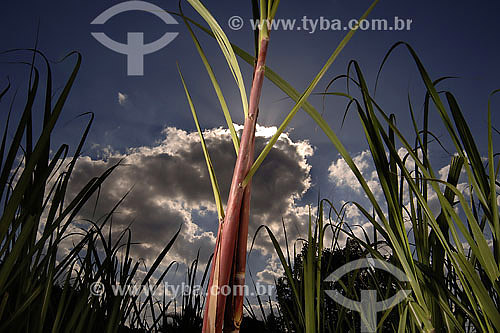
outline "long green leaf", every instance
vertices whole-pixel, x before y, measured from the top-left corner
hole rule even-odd
[[[248,101],[245,87],[243,79],[236,56],[227,37],[218,23],[215,19],[202,3],[198,0],[187,0],[191,5],[203,18],[211,28],[228,64],[232,74],[235,80],[240,92],[242,106],[245,117],[248,117]]]
[[[180,69],[178,66],[178,71],[185,91],[186,97],[188,101],[192,114],[200,139],[210,179],[212,186],[213,192],[218,214],[219,220],[220,222],[224,217],[224,211],[217,179],[215,173],[208,150],[204,139],[202,130],[201,130],[195,109],[193,102],[183,77]]]

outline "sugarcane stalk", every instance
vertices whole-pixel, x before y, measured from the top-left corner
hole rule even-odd
[[[214,261],[209,282],[204,315],[203,333],[222,332],[225,314],[227,295],[221,294],[221,288],[232,288],[230,281],[232,271],[235,271],[233,283],[244,286],[244,276],[246,261],[246,246],[250,207],[250,183],[244,187],[242,183],[253,162],[255,132],[257,121],[259,103],[262,90],[269,37],[266,29],[265,33],[261,32],[259,52],[253,79],[249,103],[248,115],[245,119],[240,147],[233,174],[225,216],[219,227],[214,255]],[[234,311],[228,311],[237,316],[231,321],[239,327],[242,314],[242,294],[234,299]]]
[[[251,182],[245,188],[242,201],[242,207],[240,211],[240,219],[237,242],[235,259],[233,263],[233,267],[232,274],[230,278],[230,283],[232,287],[231,292],[232,292],[231,296],[226,303],[226,308],[224,316],[224,332],[239,332],[240,327],[243,315],[243,311],[245,280],[247,246],[248,230],[250,215]],[[253,151],[251,157],[249,161],[253,161]],[[249,163],[248,168],[251,168],[251,163]]]

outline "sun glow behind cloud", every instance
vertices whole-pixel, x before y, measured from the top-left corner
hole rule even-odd
[[[77,163],[70,184],[69,193],[71,197],[92,177],[97,176],[121,160],[121,165],[114,171],[101,190],[94,220],[104,215],[131,189],[113,216],[114,233],[118,233],[130,224],[134,242],[138,243],[132,250],[136,257],[145,259],[148,266],[181,225],[181,233],[164,262],[168,263],[174,260],[180,263],[188,263],[195,259],[199,249],[201,254],[199,268],[203,269],[213,249],[218,223],[209,177],[197,132],[189,132],[173,127],[163,129],[163,138],[154,145],[131,148],[123,153],[108,150],[94,154],[100,158],[82,156]],[[261,224],[271,227],[284,247],[281,218],[286,222],[289,239],[295,239],[306,232],[309,209],[299,201],[311,187],[311,166],[307,160],[315,151],[308,141],[294,141],[284,132],[253,179],[251,221],[249,228],[249,246],[254,233]],[[214,128],[203,131],[220,186],[222,198],[227,199],[235,158],[234,150],[228,129]],[[280,273],[272,244],[263,232],[256,239],[252,253],[253,271],[262,282],[274,282],[268,272]],[[256,151],[260,151],[276,131],[275,127],[258,126],[256,136]],[[93,212],[93,201],[82,213],[82,218],[90,218]],[[236,124],[237,131],[243,127]],[[256,259],[264,256],[267,260]]]

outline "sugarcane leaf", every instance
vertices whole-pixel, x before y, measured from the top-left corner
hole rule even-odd
[[[242,106],[245,117],[248,117],[248,103],[247,96],[243,79],[236,56],[227,37],[218,23],[205,6],[198,0],[187,0],[191,5],[203,18],[210,27],[228,64],[234,79],[238,87],[240,94]]]
[[[236,154],[238,154],[239,148],[239,139],[233,124],[232,120],[226,101],[224,97],[220,86],[216,78],[212,68],[199,42],[188,21],[184,15],[180,6],[179,5],[180,12],[182,16],[184,22],[187,28],[205,67],[217,96],[222,110],[228,127],[229,128]]]
[[[193,102],[186,84],[181,72],[179,65],[178,70],[185,92],[188,103],[191,110],[192,114],[200,139],[208,171],[212,186],[215,201],[218,213],[219,220],[224,219],[224,210],[222,202],[218,183],[213,166],[204,138],[203,133],[201,129]]]

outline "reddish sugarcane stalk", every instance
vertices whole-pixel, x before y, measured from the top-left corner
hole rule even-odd
[[[239,285],[243,287],[245,282],[246,251],[250,206],[250,181],[245,188],[241,185],[253,162],[254,152],[255,132],[257,121],[259,103],[262,90],[269,37],[261,38],[258,56],[254,74],[250,96],[248,114],[245,120],[239,151],[234,170],[224,219],[219,225],[213,262],[209,282],[204,314],[203,333],[221,333],[225,316],[227,294],[219,292],[223,288],[233,288],[233,285]],[[231,318],[226,318],[229,331],[239,331],[239,325],[241,321],[244,295],[231,295],[231,306],[228,314]]]
[[[232,273],[230,279],[230,283],[232,287],[232,294],[229,300],[226,301],[226,307],[224,315],[224,332],[239,332],[243,314],[243,310],[245,283],[246,260],[248,231],[250,213],[251,183],[249,183],[245,188],[242,201],[242,207],[240,211],[240,221],[239,226],[235,260],[234,259]],[[253,160],[253,150],[249,162],[248,170],[251,167]],[[254,147],[255,137],[254,135],[252,144]]]

